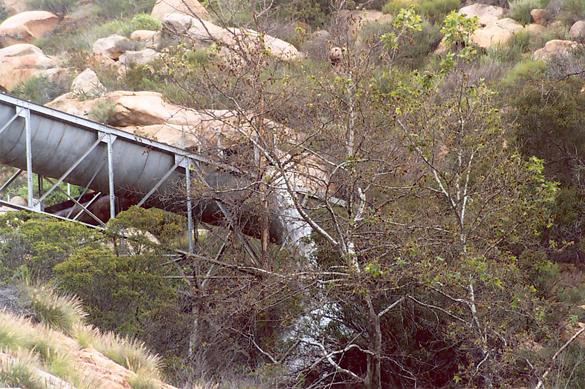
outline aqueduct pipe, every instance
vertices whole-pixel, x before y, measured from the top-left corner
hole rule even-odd
[[[96,191],[106,194],[110,193],[110,179],[112,179],[115,196],[130,203],[138,203],[145,194],[153,193],[145,202],[145,206],[160,208],[185,214],[186,193],[182,188],[187,174],[202,178],[212,187],[218,189],[244,188],[246,181],[234,168],[210,160],[204,156],[196,154],[62,112],[15,98],[11,96],[0,94],[0,164],[31,171],[41,176],[58,179],[70,172],[63,181],[83,187],[87,186]],[[237,214],[226,215],[220,207],[221,203],[237,203],[240,198],[250,193],[237,190],[228,195],[193,198],[193,213],[204,222],[215,225],[227,225],[229,216],[244,234],[255,237],[260,237],[261,217],[255,209],[243,207]],[[280,243],[283,239],[283,223],[275,212],[270,215],[269,229],[271,242]],[[198,166],[199,173],[189,171],[187,166]],[[27,124],[31,133],[27,139]],[[112,148],[108,153],[108,141]]]

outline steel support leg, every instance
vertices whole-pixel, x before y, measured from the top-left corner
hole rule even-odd
[[[24,119],[24,129],[26,140],[26,149],[27,171],[27,201],[29,209],[33,209],[35,205],[34,202],[34,198],[33,171],[32,144],[32,136],[30,122],[30,112],[27,108],[17,107],[17,115]]]
[[[117,137],[110,135],[107,140],[108,171],[109,194],[110,210],[110,218],[112,219],[116,217],[116,203],[114,173],[113,149],[113,145]]]
[[[192,164],[189,159],[185,167],[185,171],[187,203],[187,210],[188,232],[188,243],[189,253],[194,253],[194,231],[193,210],[191,192],[191,172]]]

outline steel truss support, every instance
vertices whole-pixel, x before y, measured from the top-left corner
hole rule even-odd
[[[175,164],[155,185],[140,201],[137,205],[138,207],[142,207],[146,202],[160,187],[176,170],[180,166],[185,163],[188,159],[184,157],[175,156]]]
[[[99,136],[97,141],[92,144],[88,150],[76,161],[73,164],[62,176],[58,178],[55,184],[46,192],[39,198],[38,202],[41,203],[56,189],[61,185],[68,176],[91,154],[102,141],[101,136]]]
[[[3,184],[0,187],[0,194],[5,190],[21,175],[23,171],[22,169],[18,169],[18,171],[12,176]]]
[[[185,170],[185,184],[187,200],[187,223],[188,245],[188,249],[189,253],[194,253],[194,230],[195,232],[193,216],[192,191],[192,184],[191,171],[194,167],[193,166],[193,162],[189,159],[184,162],[182,166]]]
[[[116,203],[114,173],[113,148],[114,143],[117,138],[115,135],[109,134],[106,139],[107,147],[108,176],[109,193],[110,211],[110,218],[116,218]]]
[[[34,202],[34,197],[33,172],[32,141],[32,137],[30,121],[30,110],[26,108],[16,107],[16,115],[23,118],[24,122],[24,129],[26,140],[26,154],[27,176],[27,204],[30,209],[36,209]]]
[[[60,186],[56,185],[57,190],[63,194],[70,200],[73,202],[82,209],[83,212],[85,212],[93,219],[102,226],[105,226],[105,223],[88,209],[85,205],[81,204],[78,200],[71,196],[67,194],[67,192],[59,187]],[[54,184],[52,180],[46,178],[48,182],[55,186],[55,182]]]

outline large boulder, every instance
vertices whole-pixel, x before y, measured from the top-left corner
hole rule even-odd
[[[121,55],[125,52],[132,49],[134,46],[131,40],[125,37],[118,35],[114,34],[114,35],[99,39],[93,44],[93,53],[96,55],[105,57],[114,60],[118,60]]]
[[[535,36],[540,36],[544,34],[547,30],[545,26],[538,24],[532,23],[526,26],[525,27],[526,30],[530,35]]]
[[[533,59],[545,61],[549,61],[556,57],[567,57],[571,56],[578,50],[583,46],[573,41],[564,40],[560,40],[556,39],[547,42],[543,48],[536,50],[533,54]]]
[[[472,40],[475,44],[482,48],[488,48],[497,45],[504,45],[510,41],[514,36],[516,34],[524,30],[524,28],[521,24],[514,20],[509,18],[505,18],[491,22],[473,33]]]
[[[534,9],[530,11],[531,19],[533,23],[545,26],[546,25],[551,21],[552,17],[552,16],[548,10],[544,9]]]
[[[148,48],[143,50],[137,51],[127,51],[119,57],[119,63],[126,66],[141,65],[146,65],[151,63],[155,61],[160,57],[160,53],[152,49]]]
[[[210,15],[203,5],[196,0],[157,0],[151,14],[155,18],[162,20],[167,16],[171,14],[182,14],[206,20],[210,20]]]
[[[55,58],[45,55],[41,49],[31,44],[16,44],[5,48],[0,49],[0,86],[8,90],[11,90],[20,83],[25,81],[35,76],[44,76],[50,79],[56,80],[63,77],[67,70],[60,67],[58,62]]]
[[[4,46],[19,43],[29,43],[36,39],[41,37],[53,31],[59,23],[59,18],[53,13],[46,11],[26,11],[10,17],[0,24],[0,43]]]
[[[241,143],[243,138],[252,136],[253,130],[249,125],[249,118],[242,118],[229,111],[221,110],[210,110],[200,111],[168,103],[160,93],[145,91],[141,92],[123,91],[114,91],[95,99],[83,99],[71,93],[61,96],[46,105],[46,106],[89,119],[95,106],[108,104],[112,109],[108,123],[129,132],[178,147],[187,148],[195,148],[202,144],[211,145],[216,145],[221,137],[222,144],[227,147],[236,143]],[[278,134],[282,135],[283,139],[292,139],[291,130],[267,120],[267,128],[278,129]]]
[[[202,45],[209,45],[214,43],[226,50],[221,50],[222,56],[231,56],[241,54],[236,52],[241,49],[249,52],[260,49],[266,49],[269,53],[275,57],[285,61],[300,59],[302,55],[292,44],[266,34],[261,34],[253,30],[248,29],[230,28],[224,28],[207,21],[194,18],[185,15],[173,14],[164,18],[163,23],[163,27],[167,33],[175,35],[185,35],[189,37],[192,42]],[[235,58],[229,58],[230,62]]]
[[[485,26],[496,21],[504,16],[505,9],[501,7],[491,5],[481,4],[476,3],[460,8],[459,13],[468,17],[478,17],[480,26]]]
[[[142,30],[138,30],[133,32],[130,36],[131,40],[138,43],[143,46],[147,48],[156,49],[160,47],[161,41],[161,31]]]
[[[106,89],[100,81],[97,75],[93,70],[88,68],[78,75],[73,81],[71,87],[71,92],[75,95],[81,98],[94,98],[103,95],[106,91]]]
[[[569,32],[570,36],[572,39],[581,41],[585,41],[585,20],[581,20],[576,22],[572,25],[572,26]]]
[[[367,24],[384,24],[392,22],[393,16],[389,14],[384,14],[383,12],[374,10],[342,10],[335,13],[332,17],[332,24],[333,32],[342,36],[347,35],[356,39]]]

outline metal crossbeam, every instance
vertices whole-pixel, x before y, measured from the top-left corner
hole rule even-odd
[[[21,175],[23,171],[22,169],[18,169],[18,171],[5,182],[0,188],[0,194],[5,190]]]
[[[137,206],[142,207],[145,203],[160,187],[180,165],[184,162],[185,158],[181,158],[180,160],[178,159],[176,163],[174,165],[156,184],[140,201],[137,205]]]
[[[85,159],[90,153],[94,151],[97,146],[103,141],[98,138],[98,140],[75,162],[62,176],[58,178],[55,184],[46,192],[42,195],[38,201],[40,203],[42,203],[57,187],[63,183],[64,179],[70,175]]]

